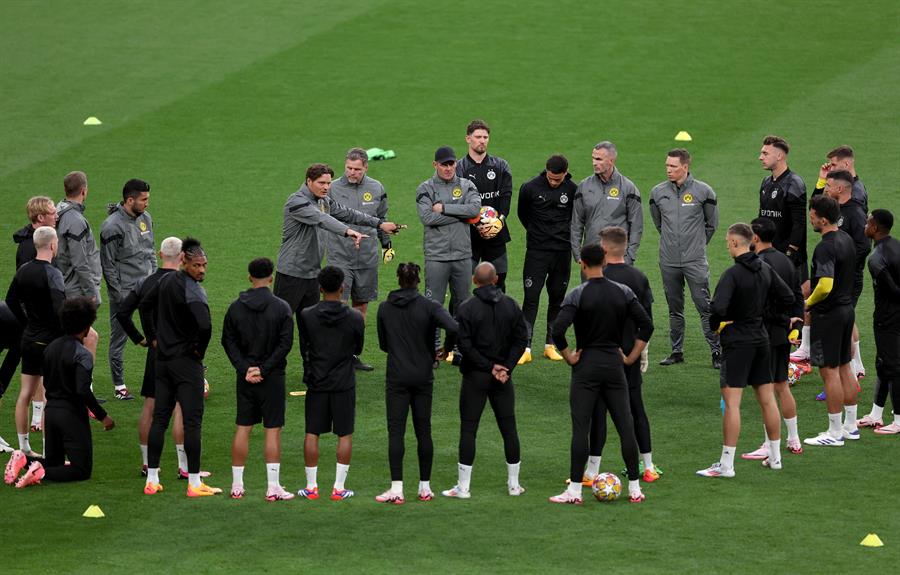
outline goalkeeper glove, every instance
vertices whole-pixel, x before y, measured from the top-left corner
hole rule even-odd
[[[395,251],[389,243],[388,246],[382,249],[382,260],[385,265],[390,262],[394,259],[395,255]]]

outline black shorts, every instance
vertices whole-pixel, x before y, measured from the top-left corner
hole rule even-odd
[[[894,385],[900,384],[900,331],[879,329],[876,325],[874,332],[874,336],[876,349],[876,371],[878,378],[884,382],[889,381]]]
[[[156,348],[151,346],[147,350],[145,365],[144,375],[140,392],[140,395],[145,398],[155,398],[156,394]]]
[[[24,339],[21,344],[21,375],[43,376],[43,362],[44,352],[47,347],[47,343],[26,341]]]
[[[269,373],[260,384],[249,384],[245,379],[243,374],[237,374],[236,381],[236,401],[237,407],[236,424],[240,426],[251,426],[262,422],[264,427],[268,429],[284,427],[285,418],[285,373]]]
[[[297,313],[306,307],[317,304],[319,297],[319,286],[316,278],[299,278],[279,273],[276,273],[273,289],[274,295],[286,301],[289,305],[293,313]]]
[[[743,388],[747,386],[757,386],[773,382],[770,361],[770,349],[768,345],[753,347],[724,349],[722,365],[720,371],[720,388]]]
[[[786,382],[788,379],[788,365],[790,361],[791,343],[786,343],[779,345],[774,345],[770,346],[770,366],[773,382],[778,383]]]
[[[305,409],[306,433],[316,435],[331,432],[340,437],[352,434],[354,430],[355,416],[355,389],[333,392],[307,391]]]
[[[836,368],[851,361],[852,355],[852,332],[855,319],[855,313],[852,305],[841,305],[825,312],[819,312],[814,309],[811,313],[810,340],[810,360],[812,364],[818,367]]]

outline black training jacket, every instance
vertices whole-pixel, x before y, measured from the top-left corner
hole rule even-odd
[[[481,246],[496,246],[510,242],[510,233],[505,221],[511,209],[512,191],[513,184],[512,177],[508,164],[504,159],[487,154],[481,164],[477,164],[468,154],[457,162],[456,171],[457,176],[468,179],[475,184],[481,199],[481,205],[494,207],[504,219],[503,229],[493,238],[487,239],[481,237],[474,225],[470,230],[473,252]]]
[[[652,324],[652,309],[653,297],[649,281],[645,274],[635,267],[624,263],[607,264],[604,269],[604,276],[610,280],[627,286],[631,289],[646,312]],[[636,325],[632,319],[628,317],[623,334],[622,351],[629,355],[634,346],[636,338]]]
[[[720,333],[720,341],[726,350],[730,348],[765,346],[769,345],[769,337],[764,324],[764,315],[768,307],[774,308],[775,313],[785,313],[795,301],[793,292],[778,275],[753,252],[748,252],[735,258],[735,264],[728,268],[721,276],[711,303],[710,327],[715,331],[723,321],[732,321]]]
[[[511,297],[507,296],[494,284],[475,288],[472,296],[457,307],[456,318],[459,325],[458,344],[462,357],[460,371],[464,374],[475,371],[490,373],[496,364],[505,366],[511,374],[528,343],[528,329],[521,309]]]
[[[873,280],[874,296],[875,301],[873,319],[873,324],[877,330],[889,330],[896,333],[900,330],[900,241],[888,235],[877,241],[868,263],[869,270]]]
[[[760,259],[769,265],[772,269],[793,292],[794,300],[792,304],[786,308],[779,308],[775,306],[766,306],[764,313],[764,321],[769,337],[770,344],[775,346],[789,343],[788,336],[790,329],[790,317],[803,317],[805,302],[802,293],[799,274],[797,269],[786,255],[772,247],[757,252]]]
[[[132,318],[134,311],[139,309],[140,303],[146,294],[150,292],[166,274],[174,272],[174,269],[158,268],[154,273],[138,281],[124,299],[119,302],[115,317],[131,340],[137,344],[145,338],[136,327]],[[155,333],[155,309],[145,308],[139,312],[142,327],[145,331]]]
[[[44,385],[49,408],[66,407],[74,409],[78,414],[88,418],[85,408],[91,411],[98,420],[103,420],[108,414],[99,404],[91,389],[93,364],[93,359],[90,353],[77,338],[67,335],[57,339],[48,346],[44,353],[43,364]]]
[[[176,271],[165,275],[156,285],[151,287],[141,301],[139,307],[142,316],[155,313],[155,325],[144,325],[145,335],[148,341],[157,340],[157,360],[171,360],[182,356],[202,361],[212,334],[211,319],[206,294],[201,285],[183,271]]]
[[[284,373],[287,363],[287,356],[293,344],[293,320],[291,308],[285,301],[274,295],[267,286],[244,291],[229,307],[224,320],[221,343],[238,374],[244,375],[249,367],[258,366],[264,379],[270,373]]]
[[[433,381],[434,341],[436,328],[442,328],[450,334],[455,334],[458,330],[458,324],[440,304],[423,296],[414,288],[391,291],[386,300],[380,304],[377,313],[377,330],[380,349],[387,354],[386,381],[390,384],[421,384]]]
[[[65,289],[63,277],[60,271],[47,261],[34,259],[18,269],[7,293],[6,300],[10,310],[14,313],[20,324],[25,326],[23,334],[24,341],[48,344],[62,334],[59,318],[59,312],[65,299]]]
[[[310,391],[332,392],[349,390],[355,388],[355,374],[354,355],[360,354],[363,348],[365,323],[361,313],[345,305],[339,301],[322,301],[317,304],[302,310],[299,325],[299,335],[304,344],[300,346],[304,353],[304,381]]]
[[[569,251],[571,247],[570,235],[572,211],[577,184],[572,180],[572,175],[567,173],[563,182],[556,188],[552,188],[547,180],[545,171],[520,186],[517,207],[517,215],[526,232],[526,249],[562,251]]]

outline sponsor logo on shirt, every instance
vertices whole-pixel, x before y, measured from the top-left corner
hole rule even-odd
[[[494,198],[496,197],[500,197],[500,192],[498,191],[494,191],[492,192],[488,192],[480,194],[481,198],[484,200]]]
[[[760,217],[778,218],[782,218],[782,212],[778,210],[770,210],[760,209]]]
[[[493,180],[496,178],[496,174],[494,170],[493,169],[489,169],[486,175],[487,179],[489,180]]]
[[[457,187],[455,188],[454,188],[452,192],[452,196],[455,198],[459,198],[463,195],[462,194],[461,188]]]

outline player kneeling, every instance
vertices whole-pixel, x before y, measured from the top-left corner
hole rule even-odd
[[[116,425],[97,401],[91,389],[93,358],[83,344],[96,318],[96,305],[91,298],[77,297],[65,301],[60,312],[61,327],[65,334],[48,345],[44,353],[43,368],[47,405],[45,412],[45,455],[43,459],[27,457],[23,451],[15,450],[6,467],[4,481],[19,488],[41,483],[42,479],[61,482],[82,481],[90,478],[92,471],[92,442],[88,410],[103,424],[105,430],[111,430]],[[18,475],[27,464],[26,473],[17,479]]]
[[[265,442],[264,453],[268,478],[267,501],[288,500],[295,496],[281,486],[279,477],[280,469],[281,432],[285,419],[285,377],[286,359],[293,342],[293,322],[291,310],[287,302],[273,295],[269,288],[273,280],[274,265],[267,257],[252,260],[248,266],[249,278],[252,288],[244,292],[230,305],[223,324],[222,344],[236,371],[237,401],[236,432],[232,447],[232,461],[233,481],[230,497],[238,499],[244,496],[243,472],[248,453],[250,435],[254,425],[262,422],[265,429]]]

